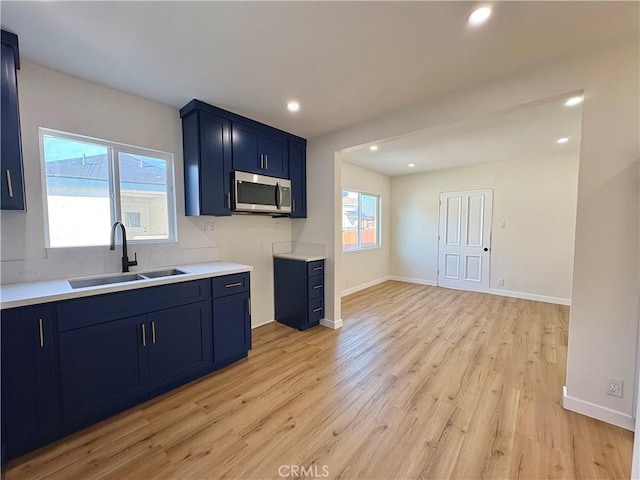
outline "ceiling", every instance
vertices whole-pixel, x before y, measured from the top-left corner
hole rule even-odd
[[[540,157],[564,153],[579,154],[582,110],[581,105],[565,106],[568,97],[539,103],[484,117],[426,129],[400,137],[351,148],[342,152],[342,160],[356,164],[390,176],[404,175],[491,162]],[[569,139],[566,143],[558,144],[557,140],[564,137]],[[378,147],[376,151],[370,151],[371,144]]]
[[[494,12],[486,26],[469,28],[464,20],[476,2],[130,2],[120,1],[98,2],[18,2],[2,0],[0,9],[2,27],[19,34],[21,54],[26,60],[178,108],[194,97],[308,138],[421,101],[511,73],[609,41],[638,34],[639,2],[494,2]],[[292,98],[302,103],[300,111],[291,115],[284,106]]]

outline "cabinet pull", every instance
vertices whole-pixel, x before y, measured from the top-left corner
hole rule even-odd
[[[293,198],[292,201],[292,213],[295,212],[295,198]]]
[[[226,208],[231,208],[231,194],[232,193],[228,192],[225,197],[226,204]]]
[[[10,169],[6,169],[6,175],[8,190],[8,194],[11,199],[14,195],[13,194],[12,181]]]
[[[266,154],[264,155],[265,159],[265,166],[264,168],[268,170],[268,155]]]
[[[322,285],[316,285],[318,286],[314,286],[313,289],[318,289],[322,288]]]
[[[152,343],[155,344],[156,342],[156,336],[155,321],[153,321],[151,322],[152,336]]]
[[[44,340],[43,325],[43,321],[40,317],[39,320],[39,335],[40,347],[43,348],[44,346]]]
[[[262,154],[260,154],[260,168],[263,169],[264,169],[264,155]]]
[[[316,271],[322,270],[323,267],[314,267],[313,270]]]
[[[145,323],[141,324],[142,334],[142,339],[143,347],[146,347],[146,336]]]
[[[242,282],[236,282],[238,283],[234,283],[225,285],[225,288],[231,288],[235,287],[242,286]]]
[[[315,309],[314,308],[313,313],[316,313],[322,310],[322,307],[320,307]]]
[[[249,298],[248,301],[248,315],[251,316],[251,298]]]

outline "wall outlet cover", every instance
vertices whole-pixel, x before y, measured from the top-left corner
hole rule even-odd
[[[606,393],[613,396],[619,397],[623,397],[623,380],[616,378],[607,378],[607,388]]]

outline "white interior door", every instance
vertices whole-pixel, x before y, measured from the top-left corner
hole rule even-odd
[[[490,250],[493,191],[489,189],[469,191],[441,193],[440,198],[438,280],[439,286],[482,292],[487,292],[489,288]]]

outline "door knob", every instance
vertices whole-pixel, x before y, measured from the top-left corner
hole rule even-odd
[[[486,253],[489,249],[486,247],[482,249],[485,251]]]

